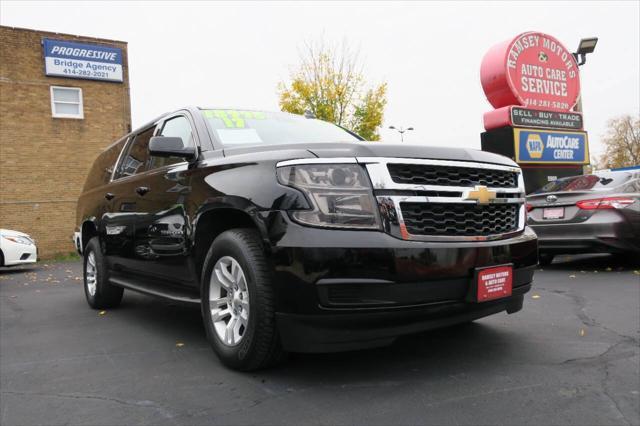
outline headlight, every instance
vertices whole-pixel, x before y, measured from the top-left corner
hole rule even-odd
[[[278,179],[281,184],[294,187],[302,191],[307,197],[313,206],[313,210],[307,210],[295,211],[291,213],[292,218],[301,223],[314,226],[371,229],[379,228],[376,205],[368,178],[360,165],[353,164],[305,164],[277,168]]]
[[[2,235],[2,237],[6,239],[15,243],[27,245],[33,245],[33,244],[32,240],[26,237],[20,236],[10,236]]]

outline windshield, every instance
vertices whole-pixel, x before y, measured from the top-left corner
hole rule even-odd
[[[631,173],[619,172],[608,172],[589,175],[577,176],[559,179],[549,183],[531,194],[536,194],[552,192],[589,191],[603,191],[618,187],[628,181],[631,177]]]
[[[349,142],[355,142],[360,140],[356,136],[333,124],[320,120],[307,118],[297,115],[279,112],[271,112],[219,109],[208,109],[201,111],[211,130],[222,144],[227,147],[233,146],[275,144]]]

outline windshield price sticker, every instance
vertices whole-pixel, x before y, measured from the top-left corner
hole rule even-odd
[[[515,126],[557,129],[580,130],[583,128],[583,121],[581,113],[569,112],[546,111],[517,107],[511,107],[511,123]]]
[[[213,119],[220,119],[226,128],[238,128],[240,129],[245,128],[245,119],[251,119],[262,120],[267,118],[264,112],[256,111],[232,110],[217,110],[204,110],[203,114],[206,118]]]
[[[43,42],[45,65],[45,75],[70,78],[97,80],[116,82],[123,82],[123,66],[122,49],[92,44],[71,42],[44,38]]]
[[[516,162],[520,163],[557,164],[588,164],[589,160],[588,139],[586,132],[577,132],[545,131],[533,129],[522,129],[514,128],[514,134],[516,157]]]

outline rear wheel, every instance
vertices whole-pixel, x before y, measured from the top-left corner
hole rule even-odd
[[[84,286],[85,294],[88,304],[94,309],[101,309],[117,307],[121,302],[123,294],[123,288],[111,285],[108,281],[108,270],[105,259],[101,250],[98,237],[93,237],[84,249]]]
[[[276,363],[284,357],[276,327],[273,290],[270,270],[264,254],[259,234],[253,229],[233,229],[220,234],[213,242],[205,260],[202,281],[202,314],[208,339],[214,351],[226,366],[239,370],[248,371],[267,367]]]

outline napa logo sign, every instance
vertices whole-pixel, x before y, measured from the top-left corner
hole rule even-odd
[[[541,159],[544,151],[544,144],[539,134],[532,133],[528,135],[526,142],[526,148],[530,158],[535,159]]]
[[[123,58],[122,49],[113,47],[94,44],[80,43],[50,39],[43,39],[43,46],[45,65],[45,75],[50,76],[118,82],[123,82]]]
[[[588,136],[586,132],[576,132],[542,131],[534,129],[526,129],[514,128],[514,136],[516,156],[516,162],[521,163],[554,164],[589,164]]]

